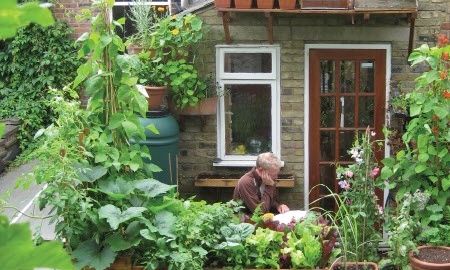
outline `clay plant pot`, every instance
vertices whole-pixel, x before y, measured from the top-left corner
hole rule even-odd
[[[321,1],[315,0],[301,0],[301,8],[304,9],[348,9],[353,1],[351,0],[319,0]]]
[[[450,270],[450,247],[440,246],[419,246],[418,249],[419,251],[417,255],[412,252],[409,253],[409,258],[410,264],[413,270]]]
[[[278,0],[280,9],[288,10],[292,10],[296,8],[296,5],[297,1],[295,0]]]
[[[252,0],[236,0],[234,1],[235,3],[235,8],[240,9],[250,9],[252,5]]]
[[[372,262],[348,262],[346,263],[340,263],[334,264],[328,269],[331,270],[378,270],[378,265]]]
[[[131,262],[131,258],[127,256],[123,256],[125,257],[120,257],[116,258],[115,262],[107,269],[109,270],[144,270],[144,266],[133,266]]]
[[[167,87],[165,86],[145,86],[145,89],[149,97],[147,98],[148,104],[148,111],[158,111],[163,110],[166,105],[167,105]]]
[[[127,46],[127,50],[129,54],[139,54],[141,51],[142,53],[143,47],[140,46],[135,44],[131,44]]]
[[[215,115],[217,111],[217,97],[211,97],[202,100],[196,105],[198,106],[188,106],[182,109],[177,109],[178,114],[181,115]]]
[[[231,0],[215,0],[214,3],[216,8],[230,8],[231,6]]]
[[[273,9],[274,7],[274,0],[257,0],[257,7],[260,9]]]

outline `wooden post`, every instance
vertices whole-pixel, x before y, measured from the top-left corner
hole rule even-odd
[[[225,41],[227,44],[231,44],[232,41],[229,28],[230,19],[230,15],[229,12],[225,11],[219,11],[220,16],[222,17],[223,27],[224,27]]]
[[[409,16],[408,17],[410,25],[409,41],[408,48],[408,54],[407,59],[409,56],[412,52],[414,44],[414,38],[415,24],[415,20],[417,16],[417,13],[411,13],[407,15]]]
[[[269,44],[273,44],[274,41],[273,36],[273,14],[270,12],[265,13],[265,15],[267,18],[267,30],[268,40]]]

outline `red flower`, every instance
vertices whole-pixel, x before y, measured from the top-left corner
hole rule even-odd
[[[447,61],[448,61],[450,57],[449,58],[449,53],[448,52],[444,52],[442,55],[442,60]]]
[[[443,47],[447,45],[449,41],[448,37],[444,34],[439,34],[438,37],[438,47]]]
[[[447,90],[443,92],[442,95],[445,99],[450,99],[450,92]]]

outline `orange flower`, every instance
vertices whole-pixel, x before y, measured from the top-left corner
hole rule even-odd
[[[447,36],[443,34],[439,34],[438,37],[438,47],[443,47],[447,45],[449,41],[448,37]]]
[[[439,74],[441,79],[444,80],[448,77],[448,72],[446,71],[441,71]]]
[[[449,53],[448,52],[444,52],[442,55],[442,59],[445,61],[448,61],[449,59]]]
[[[443,92],[442,95],[445,99],[450,99],[450,92],[447,90]]]
[[[157,11],[160,12],[164,12],[165,10],[165,8],[160,6],[160,7],[157,8]]]

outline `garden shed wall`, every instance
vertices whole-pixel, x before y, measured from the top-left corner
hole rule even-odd
[[[275,14],[273,24],[274,44],[280,46],[281,52],[280,74],[281,88],[281,159],[286,163],[281,173],[295,174],[295,187],[279,189],[282,201],[295,208],[304,207],[304,172],[305,152],[304,138],[305,132],[304,124],[305,118],[304,104],[305,88],[305,44],[387,44],[391,46],[391,70],[390,95],[394,96],[413,88],[415,78],[420,70],[410,68],[407,62],[408,51],[409,25],[405,15],[371,15],[368,22],[364,22],[362,16],[355,17],[355,24],[351,24],[351,17],[342,15]],[[250,168],[214,167],[213,162],[217,155],[216,146],[216,116],[208,116],[202,131],[199,117],[184,117],[183,122],[185,128],[181,135],[179,166],[179,191],[186,196],[194,196],[210,200],[226,200],[231,198],[233,188],[194,187],[194,180],[200,172],[215,174],[243,173]],[[450,0],[425,0],[419,2],[419,10],[416,22],[414,47],[426,42],[433,44],[438,33],[447,31],[450,12]],[[199,49],[198,56],[199,67],[203,74],[216,73],[216,45],[225,44],[222,20],[214,6],[209,5],[194,12],[204,20],[208,32],[207,37]],[[232,44],[268,44],[266,27],[267,19],[263,13],[232,13],[230,27]]]
[[[305,44],[389,44],[391,48],[391,70],[390,95],[395,96],[402,91],[412,89],[415,78],[420,70],[410,68],[406,60],[408,53],[409,26],[405,15],[371,15],[369,21],[364,23],[362,15],[355,17],[355,24],[352,25],[350,16],[338,15],[276,14],[273,22],[274,44],[279,45],[281,53],[280,57],[281,157],[285,164],[282,173],[293,174],[295,178],[295,187],[281,189],[280,196],[282,201],[294,208],[304,207],[304,172],[305,152],[304,138],[305,132],[304,124],[305,118],[304,106],[305,86]],[[216,116],[206,116],[203,128],[202,119],[192,116],[187,116],[182,119],[184,128],[180,135],[179,178],[179,191],[184,197],[195,196],[212,201],[230,199],[233,188],[215,188],[195,187],[194,183],[198,173],[223,174],[242,174],[250,168],[242,167],[214,167],[213,163],[217,156]],[[433,45],[439,32],[450,35],[450,0],[418,0],[418,16],[416,20],[414,47],[426,42]],[[216,73],[216,45],[225,44],[222,20],[214,6],[210,4],[192,11],[204,20],[207,34],[199,49],[197,60],[198,66],[203,74]],[[266,28],[267,20],[263,13],[231,13],[231,24],[230,28],[233,44],[268,44]],[[55,3],[53,10],[56,17],[67,21],[75,29],[74,39],[89,29],[88,22],[84,23],[77,22],[73,17],[89,4],[90,0],[60,0]]]

